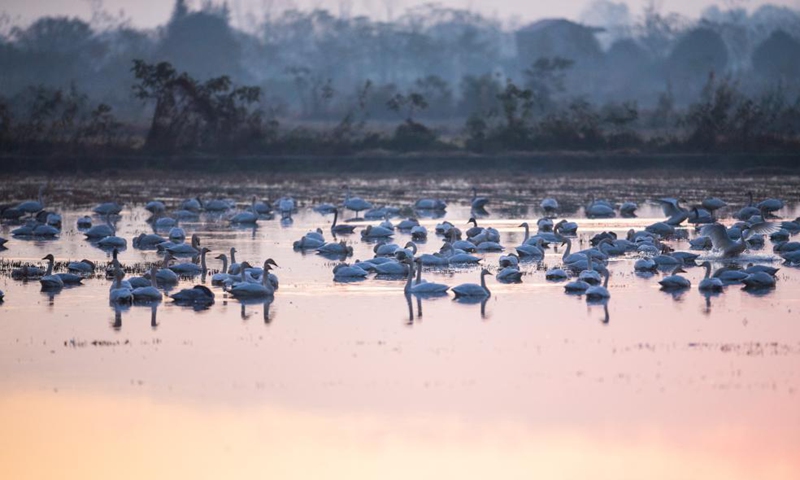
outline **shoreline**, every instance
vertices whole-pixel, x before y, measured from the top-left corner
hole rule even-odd
[[[116,171],[144,171],[149,170],[205,172],[240,172],[267,171],[277,173],[354,173],[363,172],[386,173],[394,172],[413,173],[496,170],[511,172],[549,172],[621,170],[625,171],[664,170],[719,171],[757,174],[761,173],[800,172],[800,154],[698,153],[660,153],[570,152],[487,154],[444,153],[440,152],[400,154],[384,152],[366,152],[354,155],[275,155],[230,156],[193,154],[172,156],[123,155],[92,156],[74,155],[12,155],[0,156],[3,173],[112,173]]]

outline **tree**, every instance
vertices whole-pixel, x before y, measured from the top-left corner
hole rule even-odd
[[[777,30],[767,39],[756,48],[752,57],[753,67],[758,74],[770,79],[788,81],[794,81],[800,74],[800,42],[782,30]]]

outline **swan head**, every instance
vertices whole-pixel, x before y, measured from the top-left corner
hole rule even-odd
[[[526,222],[524,222],[519,225],[518,224],[518,228],[525,228],[529,227],[529,224]]]
[[[246,269],[250,269],[253,267],[246,261],[245,261],[240,264],[240,270],[243,271],[248,270]]]
[[[203,247],[200,252],[202,256],[203,255],[204,255],[211,252],[211,250],[209,248],[205,247]]]
[[[477,226],[477,220],[473,217],[472,217],[467,221],[467,225],[468,224],[472,223],[476,228]]]
[[[220,260],[224,259],[228,259],[227,258],[224,254],[220,254],[213,258]]]
[[[49,254],[42,258],[42,260],[47,260],[53,262],[55,261],[54,256],[51,254]]]
[[[493,275],[488,269],[484,268],[483,270],[482,268],[481,274],[482,276],[486,275],[493,276]]]
[[[272,258],[269,258],[265,261],[265,265],[268,265],[266,264],[273,266],[277,268],[280,268],[277,264]]]

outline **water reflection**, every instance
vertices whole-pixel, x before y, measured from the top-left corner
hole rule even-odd
[[[262,316],[264,323],[268,325],[271,324],[274,319],[271,313],[271,306],[274,301],[274,297],[265,297],[267,298],[255,299],[237,299],[240,303],[240,318],[246,321],[256,312],[248,311],[248,307],[258,306],[262,306]]]

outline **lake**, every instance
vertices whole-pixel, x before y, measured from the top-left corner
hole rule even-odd
[[[449,204],[442,218],[418,217],[430,232],[419,253],[437,252],[444,241],[432,231],[444,219],[466,231],[472,187],[492,200],[477,223],[498,229],[507,254],[523,241],[522,221],[535,225],[543,215],[538,202],[552,195],[561,206],[558,216],[579,223],[575,249],[588,247],[590,238],[599,232],[639,230],[666,217],[654,200],[668,195],[692,204],[712,195],[729,202],[720,219],[729,226],[750,190],[756,199],[778,197],[788,205],[776,214],[789,221],[800,215],[800,176],[782,173],[683,173],[679,171],[512,173],[487,171],[386,174],[211,174],[150,172],[110,176],[6,176],[0,188],[0,203],[33,199],[44,184],[46,208],[63,214],[63,230],[56,240],[12,239],[15,224],[3,223],[0,235],[9,240],[2,258],[0,326],[0,478],[364,478],[749,479],[798,479],[800,468],[800,269],[782,265],[768,238],[763,249],[748,251],[742,261],[779,267],[776,289],[752,292],[731,284],[720,294],[704,295],[696,289],[705,269],[686,268],[692,288],[675,295],[660,290],[658,282],[668,271],[645,277],[634,272],[635,254],[610,258],[609,302],[594,305],[545,278],[545,271],[560,264],[563,247],[549,248],[542,262],[523,262],[521,284],[503,284],[488,276],[491,297],[483,303],[454,302],[452,293],[438,298],[405,298],[404,279],[368,279],[350,283],[334,282],[332,270],[339,261],[292,250],[292,242],[320,226],[329,240],[332,215],[321,215],[310,208],[322,202],[341,203],[345,185],[373,204],[407,208],[421,197],[441,198]],[[111,254],[85,240],[75,222],[100,202],[117,200],[125,204],[116,231],[129,242],[118,258],[131,271],[161,259],[157,252],[133,249],[133,236],[152,232],[144,203],[157,198],[172,208],[188,197],[232,198],[242,210],[254,195],[270,201],[287,194],[298,202],[291,221],[260,220],[256,228],[232,228],[224,216],[204,214],[180,225],[210,249],[209,266],[215,272],[222,265],[212,257],[236,247],[238,260],[260,265],[271,256],[281,285],[271,301],[240,302],[206,280],[217,301],[205,311],[179,306],[166,298],[161,304],[114,308],[107,303],[110,283],[103,274]],[[9,272],[22,261],[42,265],[46,253],[62,262],[87,258],[103,266],[81,286],[43,293],[38,281],[14,281]],[[587,219],[583,207],[593,199],[639,203],[635,218]],[[452,286],[479,281],[480,267],[425,268],[424,278]],[[371,258],[375,244],[361,241],[357,232],[380,221],[355,221],[356,234],[343,238],[355,251],[348,261]],[[684,226],[687,237],[664,241],[676,250],[687,251],[696,229]],[[481,262],[496,274],[501,253],[485,253]],[[721,267],[720,257],[700,250],[701,258]],[[182,280],[171,292],[200,283],[199,278]],[[402,246],[412,237],[396,231],[392,240]]]

